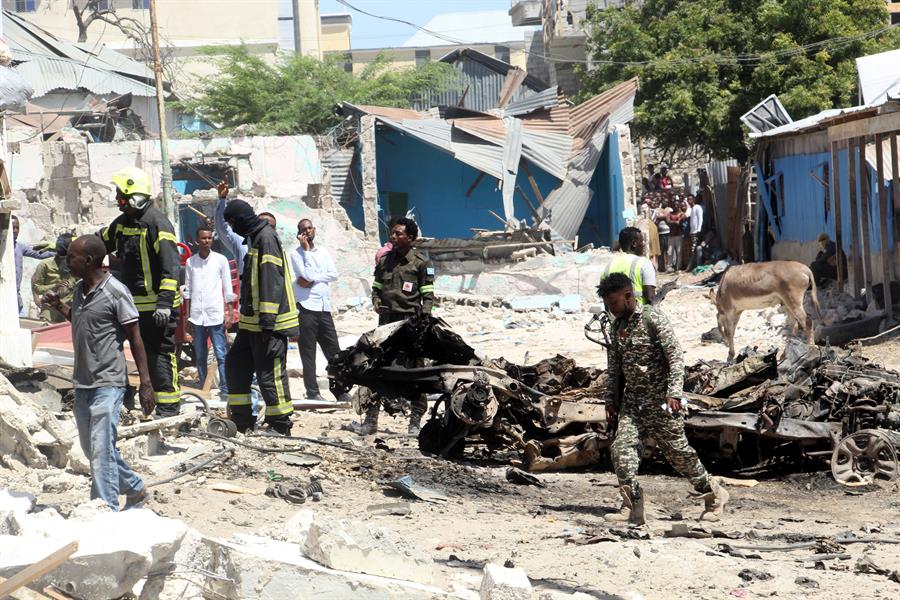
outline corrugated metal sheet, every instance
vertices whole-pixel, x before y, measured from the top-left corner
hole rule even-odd
[[[607,120],[597,128],[596,132],[589,142],[573,158],[569,166],[568,173],[569,179],[583,185],[588,185],[592,177],[604,148],[608,137],[609,125],[609,121]]]
[[[638,86],[638,78],[633,78],[610,89],[571,109],[568,133],[574,137],[588,138],[592,134],[596,123],[615,113],[619,119],[627,117],[630,111],[633,118],[633,102]],[[615,123],[628,122],[619,120]],[[627,108],[630,102],[632,108]]]
[[[452,64],[457,71],[457,79],[447,90],[440,92],[428,92],[413,102],[413,107],[420,111],[436,106],[457,106],[464,95],[462,106],[469,109],[485,112],[495,108],[509,72],[514,69],[512,65],[472,49],[466,48],[450,53],[439,60]],[[521,101],[548,87],[545,83],[527,74],[521,84],[513,94],[511,102]]]
[[[553,87],[521,99],[510,102],[502,112],[503,115],[511,115],[516,116],[531,113],[543,109],[549,109],[555,107],[559,102],[558,93],[557,88]]]
[[[66,58],[57,58],[19,53],[16,58],[24,61],[15,67],[16,71],[34,87],[36,98],[56,90],[73,90],[84,89],[98,95],[131,93],[137,96],[155,96],[155,88],[120,74],[99,68],[94,67],[92,63],[85,64]]]
[[[571,154],[573,142],[569,136],[548,132],[536,132],[523,128],[522,139],[523,144],[522,153],[524,157],[545,171],[561,180],[566,177],[567,169],[567,162]]]
[[[561,186],[549,194],[544,203],[544,208],[551,212],[550,225],[553,231],[563,239],[574,239],[582,223],[593,194],[590,186],[578,184],[572,181],[564,181]]]
[[[857,118],[862,118],[871,114],[875,114],[876,110],[874,107],[862,105],[853,107],[836,109],[829,109],[808,117],[783,126],[772,129],[762,133],[751,133],[750,138],[771,138],[784,135],[791,135],[808,131],[813,131],[819,128],[827,127],[830,121],[843,117],[852,115]]]
[[[344,109],[348,109],[353,112],[370,115],[395,121],[422,119],[428,118],[414,110],[390,107],[386,107],[358,104],[354,104],[347,102],[343,102],[339,105]]]
[[[522,151],[522,122],[514,117],[508,117],[504,119],[507,134],[503,147],[503,177],[502,192],[504,211],[504,215],[508,221],[515,218],[514,201],[516,180],[518,175],[518,168]]]
[[[322,156],[321,162],[323,170],[329,174],[330,180],[331,195],[341,203],[347,203],[352,199],[354,190],[353,184],[350,180],[350,171],[354,155],[354,149],[337,149],[327,153]]]
[[[864,104],[873,106],[881,104],[890,98],[897,98],[900,94],[900,48],[889,51],[856,58],[856,62],[861,96]]]
[[[147,66],[125,55],[103,46],[67,42],[59,39],[36,25],[9,11],[2,11],[4,39],[13,52],[15,62],[24,61],[15,67],[34,87],[36,97],[54,90],[63,89],[71,90],[84,89],[97,94],[119,94],[132,93],[139,96],[155,96],[154,74]]]

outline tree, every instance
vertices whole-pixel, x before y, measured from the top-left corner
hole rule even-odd
[[[587,24],[592,69],[579,69],[584,95],[596,93],[630,77],[639,76],[641,86],[636,99],[635,134],[654,139],[664,155],[687,150],[746,162],[748,151],[739,117],[768,95],[775,92],[795,120],[832,107],[846,107],[857,103],[856,57],[898,47],[898,28],[890,29],[884,0],[648,0],[619,9],[588,9]]]
[[[227,127],[250,124],[270,132],[282,134],[307,133],[323,133],[341,121],[334,111],[335,105],[340,101],[395,107],[409,107],[416,95],[426,89],[448,90],[454,85],[456,72],[446,63],[431,62],[415,67],[395,69],[386,57],[380,56],[357,75],[345,71],[338,57],[322,60],[292,54],[272,64],[251,53],[245,45],[226,49],[218,59],[218,74],[201,80],[196,97],[181,103],[181,109]]]
[[[154,59],[152,37],[148,26],[140,20],[130,17],[120,15],[115,11],[114,1],[94,0],[73,0],[71,6],[78,30],[78,42],[85,44],[88,40],[88,30],[94,22],[101,22],[111,26],[118,30],[130,41],[135,45],[136,57],[139,61],[152,66]],[[166,80],[174,81],[177,75],[171,49],[167,49],[168,44],[161,44],[160,52],[162,67]]]

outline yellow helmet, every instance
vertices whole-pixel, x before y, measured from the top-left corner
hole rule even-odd
[[[118,171],[112,175],[112,182],[124,195],[141,194],[151,197],[151,181],[149,175],[141,169],[136,167],[127,167]]]

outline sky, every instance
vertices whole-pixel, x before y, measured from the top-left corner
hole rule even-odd
[[[454,0],[450,2],[442,0],[347,0],[351,4],[368,12],[380,15],[404,19],[423,27],[431,18],[441,13],[486,10],[509,10],[511,0]],[[413,28],[403,24],[376,19],[353,11],[335,0],[320,0],[320,10],[321,14],[340,13],[352,13],[352,47],[356,49],[399,46],[417,31]],[[451,36],[465,39],[464,32],[441,32]]]

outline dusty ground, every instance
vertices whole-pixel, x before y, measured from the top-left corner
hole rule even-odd
[[[852,489],[837,487],[827,471],[762,476],[757,487],[730,487],[731,501],[726,520],[714,527],[741,536],[738,540],[667,538],[662,534],[677,522],[695,525],[701,504],[687,497],[688,484],[659,466],[650,466],[642,476],[649,504],[649,526],[637,533],[650,539],[615,539],[582,546],[569,542],[608,532],[601,516],[619,505],[614,478],[607,465],[582,472],[540,474],[547,488],[522,487],[505,481],[505,465],[498,462],[447,462],[421,456],[406,436],[404,420],[382,417],[379,447],[340,430],[340,425],[358,417],[347,410],[299,414],[293,435],[336,438],[355,444],[357,452],[298,442],[305,451],[320,454],[324,462],[311,469],[286,465],[275,456],[242,449],[235,458],[221,466],[156,488],[150,507],[164,515],[180,518],[207,535],[222,537],[285,522],[297,507],[263,495],[270,470],[301,483],[320,477],[326,494],[321,502],[303,505],[331,515],[372,521],[403,533],[453,574],[468,572],[477,583],[482,562],[511,560],[526,571],[538,589],[560,594],[578,591],[607,598],[686,599],[757,598],[900,598],[900,584],[881,575],[856,573],[857,561],[865,556],[888,570],[900,570],[900,544],[852,543],[843,549],[851,558],[814,564],[812,548],[760,553],[761,558],[738,558],[723,552],[720,545],[777,546],[848,532],[900,541],[898,489]],[[604,351],[584,338],[581,330],[587,315],[560,315],[444,306],[439,314],[484,354],[529,363],[559,353],[573,356],[581,363],[605,367]],[[682,289],[667,297],[664,307],[673,321],[690,363],[700,359],[725,359],[724,345],[701,343],[700,335],[715,326],[715,312],[702,290]],[[449,500],[441,505],[409,500],[410,515],[373,517],[366,507],[401,500],[379,483],[410,473],[417,483],[445,491]],[[765,347],[780,342],[783,319],[775,310],[745,315],[738,330],[737,346],[754,345]],[[371,327],[371,315],[356,311],[336,319],[341,334],[359,334]],[[864,350],[870,356],[898,361],[898,341]],[[211,490],[210,485],[223,480],[257,492],[237,495]],[[173,439],[172,444],[197,444],[197,440]],[[143,469],[147,481],[163,476]],[[43,494],[42,502],[52,502],[54,497]]]

